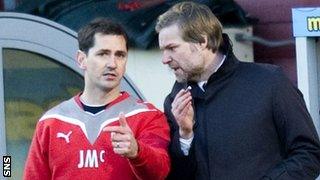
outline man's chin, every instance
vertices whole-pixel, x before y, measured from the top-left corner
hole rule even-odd
[[[183,77],[176,76],[176,81],[180,83],[184,83],[187,82],[187,79]]]
[[[113,83],[115,84],[102,85],[101,88],[105,91],[112,91],[114,89],[119,88],[120,84],[121,83]]]
[[[191,78],[184,77],[176,76],[176,81],[179,83],[194,82],[198,82],[198,78],[194,77],[189,77]]]

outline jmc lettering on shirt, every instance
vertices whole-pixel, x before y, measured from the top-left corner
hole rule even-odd
[[[79,161],[78,168],[98,168],[99,166],[99,162],[101,163],[105,162],[104,157],[105,152],[106,151],[102,150],[100,152],[96,150],[80,150],[79,153]]]

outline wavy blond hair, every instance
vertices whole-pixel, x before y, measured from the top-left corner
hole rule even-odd
[[[222,42],[222,26],[220,22],[217,18],[208,7],[204,5],[191,2],[183,2],[175,5],[163,14],[158,17],[157,23],[155,28],[158,33],[164,28],[176,24],[180,29],[182,33],[182,38],[184,41],[196,43],[204,43],[205,41],[204,35],[208,37],[208,43],[207,48],[212,50],[212,52],[216,52],[219,48]]]

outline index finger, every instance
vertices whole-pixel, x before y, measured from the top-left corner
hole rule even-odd
[[[124,134],[127,132],[125,128],[121,126],[108,126],[104,128],[103,127],[103,131],[112,132]]]
[[[120,126],[125,127],[127,127],[128,126],[126,120],[125,116],[123,112],[120,112],[119,115],[119,122]]]
[[[184,90],[186,89],[181,89],[176,95],[174,99],[173,103],[179,98],[187,93],[189,91]]]

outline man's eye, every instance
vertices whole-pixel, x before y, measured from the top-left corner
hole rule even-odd
[[[170,51],[174,51],[176,47],[170,47],[168,48]]]
[[[120,58],[125,58],[127,56],[124,54],[120,53],[115,55]]]
[[[107,53],[99,53],[98,56],[102,56],[109,55]]]

